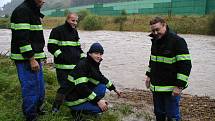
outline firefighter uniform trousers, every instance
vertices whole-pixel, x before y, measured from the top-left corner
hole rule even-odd
[[[42,66],[41,62],[38,62],[40,66],[40,70],[36,72],[31,70],[30,63],[27,61],[24,61],[20,62],[16,62],[16,65],[19,79],[21,84],[22,98],[23,101],[22,108],[25,116],[30,117],[34,117],[36,116],[38,112],[40,107],[43,103],[44,98],[45,94],[44,79],[43,80]]]

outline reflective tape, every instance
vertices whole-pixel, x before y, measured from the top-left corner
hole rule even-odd
[[[49,39],[48,42],[50,44],[57,44],[58,45],[60,41],[59,41],[55,39]]]
[[[25,58],[21,55],[23,54],[17,54],[11,53],[10,58],[16,60],[27,60],[27,58]],[[34,54],[34,58],[37,59],[46,58],[46,56],[44,52],[40,53],[36,53]]]
[[[181,55],[177,55],[176,58],[177,61],[190,60],[191,60],[190,54],[183,54]]]
[[[152,55],[151,54],[150,59],[155,62],[159,62],[168,64],[172,64],[176,62],[177,61],[191,60],[190,54],[183,54],[181,55],[176,55],[176,57],[168,58],[169,57],[157,56]]]
[[[174,86],[155,86],[151,84],[150,85],[150,90],[154,92],[169,92],[174,91],[172,90],[176,87]]]
[[[30,30],[30,24],[26,23],[18,23],[20,24],[11,23],[10,25],[11,29],[18,30],[26,30],[24,29]]]
[[[96,96],[96,95],[93,91],[88,97],[83,99],[79,99],[75,101],[69,102],[67,102],[63,103],[67,106],[73,106],[81,104],[87,101],[93,100]]]
[[[60,55],[62,53],[61,50],[56,50],[58,51],[55,51],[54,55],[57,59],[58,55]]]
[[[48,43],[53,44],[55,44],[59,46],[80,46],[80,41],[75,42],[73,41],[62,41],[54,39],[49,39]]]
[[[60,46],[80,46],[80,42],[79,41],[75,42],[71,41],[61,41],[60,44]]]
[[[100,83],[100,82],[92,78],[89,78],[89,81],[94,84],[97,85]]]
[[[30,25],[30,30],[34,30],[32,31],[37,30],[40,31],[38,30],[43,30],[43,26],[41,25]]]
[[[32,49],[31,45],[28,45],[20,47],[20,52],[23,53],[29,51],[33,50]]]
[[[59,64],[54,64],[55,68],[62,69],[75,69],[73,68],[77,65],[70,64],[72,65]]]
[[[175,57],[171,58],[169,58],[161,56],[156,56],[152,55],[150,56],[152,61],[165,63],[168,64],[172,64],[176,62],[176,58]]]
[[[112,82],[110,80],[106,85],[107,88],[110,88],[112,86]]]
[[[81,53],[80,59],[81,58],[86,57],[85,53]]]
[[[180,73],[177,73],[177,79],[187,82],[188,82],[188,76]]]
[[[77,79],[74,80],[74,78],[72,76],[68,75],[68,79],[69,81],[75,83],[73,84],[77,85],[81,83],[85,83],[88,82],[89,79],[86,77],[81,77]]]
[[[31,25],[28,23],[22,23],[14,24],[16,23],[11,23],[10,25],[11,29],[18,30],[29,30],[36,31],[34,30],[38,31],[43,30],[43,29],[42,25]]]

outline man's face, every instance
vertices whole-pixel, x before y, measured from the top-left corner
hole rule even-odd
[[[45,0],[35,0],[35,1],[37,5],[37,7],[41,8],[45,2]]]
[[[104,55],[98,52],[92,52],[94,53],[89,53],[89,54],[93,59],[95,61],[98,63],[101,62],[102,58],[102,55]]]
[[[156,39],[159,39],[163,37],[166,31],[166,23],[164,23],[158,22],[158,23],[151,25],[151,30]]]
[[[78,16],[74,14],[70,14],[67,19],[67,21],[70,25],[72,28],[76,28],[78,19]]]

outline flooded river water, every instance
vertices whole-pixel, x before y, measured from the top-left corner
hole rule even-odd
[[[128,32],[106,31],[79,31],[80,40],[83,48],[84,52],[87,52],[91,43],[99,41],[103,45],[105,50],[103,58],[104,59],[101,65],[101,69],[104,74],[110,79],[114,81],[115,85],[120,88],[129,88],[146,89],[143,82],[146,69],[147,69],[149,59],[151,42],[149,37],[147,35],[150,33],[138,32]],[[190,78],[189,79],[189,87],[183,92],[195,95],[206,95],[215,98],[215,62],[215,36],[191,35],[185,35],[181,35],[186,40],[192,57],[192,62],[193,66]],[[0,29],[0,52],[5,53],[10,49],[11,31],[4,29]],[[49,29],[44,31],[46,42],[47,43],[50,31]],[[48,53],[47,53],[50,63],[52,56]],[[47,52],[47,48],[43,49]]]

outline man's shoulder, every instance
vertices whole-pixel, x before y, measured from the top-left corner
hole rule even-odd
[[[65,26],[64,28],[64,24],[63,24],[61,25],[60,25],[52,29],[54,31],[60,31],[64,30]]]
[[[168,39],[180,40],[184,40],[184,38],[183,38],[173,31],[169,31],[168,37],[170,38]]]
[[[13,12],[18,12],[23,11],[27,12],[31,9],[24,3],[21,4],[15,8]]]

